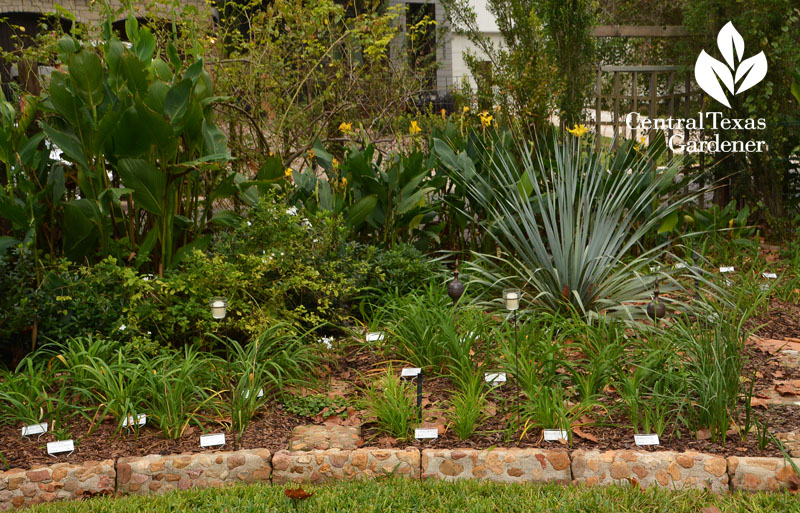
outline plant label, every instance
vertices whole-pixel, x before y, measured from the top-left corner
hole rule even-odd
[[[733,273],[735,270],[736,269],[732,266],[724,266],[719,268],[719,272],[722,273]]]
[[[475,335],[474,331],[469,331],[466,335],[459,338],[459,342],[464,345],[468,340],[472,339],[476,336]]]
[[[413,378],[418,376],[421,372],[421,368],[403,368],[401,371],[401,377],[404,378]]]
[[[438,439],[438,428],[416,428],[415,431],[415,436],[414,434],[415,439]]]
[[[777,279],[777,273],[765,272],[763,273],[762,274],[763,278],[768,279]]]
[[[660,445],[659,438],[657,434],[635,434],[634,437],[635,443],[637,446]]]
[[[125,419],[123,423],[123,427],[143,426],[146,424],[147,418],[146,414],[137,414],[135,421],[133,416],[129,416]]]
[[[551,442],[557,441],[561,439],[566,440],[568,439],[568,432],[565,430],[546,429],[543,431],[544,441]]]
[[[371,332],[367,334],[366,339],[367,342],[376,341],[380,341],[384,339],[384,333],[382,332]]]
[[[47,443],[47,448],[48,454],[53,455],[60,453],[67,452],[71,453],[74,452],[74,444],[73,440],[65,440],[63,441],[59,441],[51,442]]]
[[[48,428],[48,424],[47,422],[25,426],[22,429],[21,436],[27,436],[37,434],[41,435],[46,432]]]
[[[250,394],[250,390],[246,390],[243,392],[243,396],[245,400],[249,398]],[[257,394],[257,398],[262,398],[264,395],[264,391],[262,387]]]
[[[225,445],[226,441],[225,434],[223,433],[218,434],[202,435],[200,438],[200,446],[203,447],[217,446],[221,446]]]
[[[485,373],[485,382],[486,382],[494,386],[499,386],[507,381],[506,372],[500,372],[498,373]]]

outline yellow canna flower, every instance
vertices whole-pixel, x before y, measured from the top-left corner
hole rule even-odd
[[[339,130],[346,135],[351,133],[352,131],[352,123],[342,122],[339,126]]]
[[[292,176],[292,170],[291,168],[287,168],[285,171],[285,177],[287,177],[288,178]]]
[[[468,106],[464,106],[462,110],[463,115],[464,114],[466,114],[470,111],[470,107]]]
[[[332,161],[332,166],[335,168],[339,166],[340,164],[340,162],[334,157]]]
[[[409,128],[409,132],[411,135],[415,135],[421,132],[421,128],[419,126],[417,121],[413,120],[412,120]]]
[[[480,114],[480,120],[483,127],[487,127],[491,125],[493,118],[494,117],[487,112],[485,111]]]
[[[348,182],[347,178],[345,177],[343,177],[341,182],[343,187],[346,187]]]
[[[588,129],[585,125],[581,124],[579,125],[574,125],[572,129],[567,128],[567,131],[571,134],[576,136],[577,137],[582,137],[588,130]]]
[[[446,111],[443,107],[443,109],[441,109],[441,116],[443,120],[446,119]]]

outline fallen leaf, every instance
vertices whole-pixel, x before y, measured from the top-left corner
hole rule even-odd
[[[759,407],[764,408],[766,409],[768,404],[766,398],[756,397],[751,397],[750,401],[751,407]]]
[[[718,508],[714,506],[712,506],[701,509],[701,513],[722,513],[722,511]]]
[[[639,488],[639,483],[637,479],[635,478],[628,477],[627,480],[631,486],[631,487],[635,488]]]
[[[487,416],[492,417],[496,415],[497,413],[497,407],[496,403],[489,401],[488,401],[485,406],[484,411],[485,412]]]
[[[378,447],[383,448],[392,448],[398,440],[394,437],[388,436],[384,436],[377,439],[377,443]]]
[[[298,487],[297,489],[286,489],[284,492],[287,497],[294,500],[304,500],[314,495],[314,493],[309,493],[302,489],[302,487]]]
[[[775,386],[775,390],[782,396],[794,396],[800,394],[800,390],[796,389],[798,388],[791,384],[781,384]]]
[[[592,442],[597,443],[599,439],[594,435],[590,433],[585,432],[578,427],[573,427],[572,432],[579,437]]]
[[[707,428],[702,428],[697,431],[697,432],[696,436],[698,441],[699,440],[706,440],[711,438],[710,430]]]

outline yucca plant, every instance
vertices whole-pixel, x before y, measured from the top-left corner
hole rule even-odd
[[[680,162],[674,159],[662,170],[652,165],[664,152],[664,143],[654,143],[641,155],[627,145],[628,151],[595,153],[577,137],[567,136],[565,140],[543,138],[534,149],[525,141],[512,150],[502,147],[493,149],[490,179],[475,174],[468,183],[471,193],[487,212],[485,228],[497,245],[497,253],[474,253],[474,259],[467,264],[475,282],[484,285],[487,292],[498,298],[500,288],[514,286],[528,292],[528,299],[552,311],[605,312],[630,318],[644,316],[644,307],[629,305],[633,301],[645,301],[650,298],[654,279],[649,267],[664,256],[670,240],[663,240],[647,250],[640,245],[647,234],[666,230],[681,206],[690,202],[698,193],[677,194],[674,190],[674,179],[680,168]],[[661,272],[662,279],[669,279],[668,273]]]

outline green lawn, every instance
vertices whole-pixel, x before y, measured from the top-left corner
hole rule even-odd
[[[554,485],[506,485],[469,481],[452,483],[405,480],[346,482],[316,487],[308,486],[305,490],[315,492],[314,496],[297,505],[297,511],[309,512],[354,511],[360,512],[451,511],[470,512],[581,512],[682,513],[718,513],[712,506],[723,512],[800,512],[800,498],[797,494],[785,493],[716,495],[699,491],[667,491],[659,489],[640,490],[627,487],[602,487],[589,488]],[[174,493],[160,497],[129,497],[118,499],[100,498],[79,502],[54,504],[35,508],[28,511],[69,513],[98,512],[212,512],[261,513],[275,511],[293,511],[294,507],[284,495],[284,488],[279,486],[255,485],[221,489],[210,489]]]

